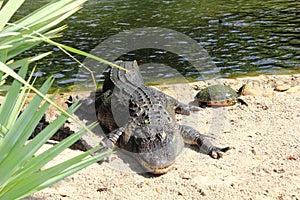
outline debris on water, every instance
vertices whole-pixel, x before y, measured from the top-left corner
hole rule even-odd
[[[42,71],[39,71],[35,72],[31,75],[34,77],[41,77],[47,74],[47,73]]]

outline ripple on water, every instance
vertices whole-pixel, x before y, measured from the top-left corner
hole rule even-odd
[[[252,56],[245,56],[240,60],[257,60],[262,58],[259,56],[254,55]]]
[[[219,1],[216,5],[208,1],[188,1],[184,0],[155,2],[135,1],[134,3],[125,0],[117,1],[112,1],[89,1],[82,10],[70,18],[67,22],[70,28],[65,31],[61,43],[88,52],[104,40],[117,33],[143,27],[162,27],[180,32],[197,41],[198,45],[206,49],[221,71],[207,71],[208,75],[216,72],[215,76],[225,76],[248,73],[256,71],[272,73],[278,70],[299,68],[300,61],[299,18],[299,1],[275,1],[271,0],[259,1]],[[39,76],[42,83],[52,72],[60,85],[90,79],[89,75],[74,78],[73,74],[78,72],[78,65],[57,48],[46,44],[56,55],[42,63],[45,68],[39,66],[39,71],[34,73],[34,76]],[[189,62],[189,57],[180,58],[168,56],[163,48],[155,50],[154,54],[144,54],[137,52],[127,54],[131,59],[135,59],[144,63],[154,63],[158,61],[168,66],[177,63],[187,75],[193,75],[188,66],[180,64]],[[171,76],[171,72],[162,68],[157,74],[161,77]],[[166,34],[165,39],[175,39],[174,35]],[[36,50],[41,52],[45,52],[45,44]],[[21,11],[22,16],[26,9],[31,9],[31,3]],[[120,41],[115,40],[111,45],[119,46]],[[113,49],[106,54],[112,54],[120,51]],[[37,53],[32,51],[28,51],[27,57]],[[97,80],[104,80],[101,75],[96,75]],[[41,0],[34,1],[41,5]],[[173,45],[180,45],[181,41]]]
[[[256,65],[261,67],[260,68],[263,66],[271,65],[276,63],[277,61],[277,60],[270,58],[265,58],[267,59],[263,59],[255,62],[251,62],[252,65]]]
[[[65,77],[65,75],[60,73],[55,73],[57,74],[53,74],[52,76],[57,79],[60,79]]]

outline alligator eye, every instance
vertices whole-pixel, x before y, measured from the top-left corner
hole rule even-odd
[[[151,120],[148,119],[144,120],[145,125],[146,124],[149,124],[151,122],[149,121]]]

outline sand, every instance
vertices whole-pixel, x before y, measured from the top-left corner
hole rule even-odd
[[[206,108],[187,116],[179,116],[179,123],[190,125],[206,136],[217,146],[230,146],[234,148],[220,160],[213,159],[206,155],[201,154],[194,148],[186,147],[178,157],[172,169],[165,175],[157,176],[141,173],[118,153],[113,155],[109,158],[110,162],[105,162],[101,165],[94,164],[61,181],[50,187],[36,193],[24,199],[29,200],[47,199],[52,200],[62,199],[66,200],[77,199],[152,199],[203,199],[207,200],[236,199],[276,199],[280,200],[293,199],[300,199],[300,75],[276,75],[264,76],[217,80],[230,85],[237,90],[242,84],[247,83],[246,95],[240,97],[247,102],[248,106],[238,104],[229,107],[213,108]],[[197,82],[185,84],[161,86],[157,87],[162,91],[174,96],[183,102],[189,103],[197,92],[194,88],[201,88],[209,82]],[[80,151],[68,149],[50,164],[54,164],[81,153]]]

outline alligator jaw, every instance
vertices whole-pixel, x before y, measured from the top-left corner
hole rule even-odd
[[[155,166],[149,165],[147,162],[141,159],[139,159],[139,162],[142,166],[143,167],[147,170],[147,172],[157,175],[166,174],[171,168],[172,170],[172,168],[174,161],[168,164],[169,165]]]

